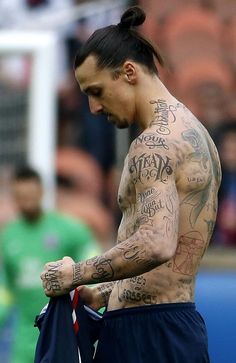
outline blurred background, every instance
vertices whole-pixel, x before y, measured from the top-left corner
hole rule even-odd
[[[234,346],[236,337],[236,138],[236,0],[142,0],[138,1],[112,0],[81,1],[77,0],[0,0],[0,225],[1,230],[17,215],[11,191],[11,178],[15,168],[27,163],[37,170],[42,177],[45,191],[43,205],[46,210],[53,209],[82,221],[90,228],[103,251],[115,244],[120,215],[116,201],[117,190],[124,159],[131,141],[140,132],[136,127],[126,130],[116,130],[101,116],[94,117],[90,113],[86,97],[80,91],[74,78],[73,63],[77,50],[96,28],[119,22],[120,15],[129,5],[141,5],[146,12],[148,18],[139,30],[160,47],[166,61],[166,67],[160,70],[160,77],[174,95],[190,108],[208,130],[217,146],[222,163],[223,179],[219,194],[219,210],[217,224],[207,253],[203,261],[196,285],[196,302],[208,326],[210,354],[213,363],[236,363],[236,352]],[[12,341],[11,333],[14,328],[14,308],[0,328],[0,363],[11,363],[10,353]],[[0,290],[0,304],[8,304],[8,294]]]

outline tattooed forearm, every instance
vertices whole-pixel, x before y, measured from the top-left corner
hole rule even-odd
[[[114,248],[121,252],[121,254],[122,258],[126,261],[131,261],[134,266],[134,268],[138,269],[138,266],[143,266],[141,267],[145,270],[141,272],[144,272],[149,271],[158,265],[158,263],[152,254],[147,245],[145,245],[145,242],[142,244],[137,244],[137,242],[135,242],[135,237],[134,239],[133,236],[129,238],[129,240],[122,243],[121,243]],[[146,231],[147,235],[146,236],[146,240],[144,236],[144,241],[149,241],[148,240],[148,239],[153,237],[148,236],[149,232],[150,231]],[[135,273],[134,276],[136,275]]]
[[[86,262],[87,266],[92,266],[94,270],[94,271],[91,276],[94,281],[99,281],[105,279],[105,280],[109,280],[109,279],[113,280],[114,275],[114,271],[112,265],[112,259],[101,256],[99,257],[95,257],[91,259]]]
[[[101,284],[98,286],[98,290],[100,294],[102,301],[102,306],[107,306],[111,292],[112,292],[114,286],[114,282],[111,282],[107,283]]]
[[[108,251],[101,256],[90,259],[86,261],[79,262],[79,269],[77,266],[74,282],[77,286],[85,284],[91,284],[101,282],[106,282],[119,280],[139,275],[148,271],[158,266],[164,262],[162,253],[163,249],[161,244],[157,248],[157,239],[160,239],[160,235],[157,231],[155,236],[152,231],[145,229],[138,231],[125,241],[122,242]]]

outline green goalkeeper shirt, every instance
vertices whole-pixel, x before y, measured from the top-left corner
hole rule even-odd
[[[101,251],[90,230],[86,225],[68,217],[52,212],[43,214],[36,223],[29,223],[26,219],[20,218],[10,223],[4,230],[2,234],[0,249],[4,278],[5,283],[11,294],[17,310],[17,321],[14,328],[13,355],[11,363],[32,363],[34,355],[35,346],[38,336],[38,330],[33,326],[35,317],[49,300],[44,294],[40,277],[44,264],[50,261],[58,260],[65,256],[70,256],[76,261],[87,259],[101,253]],[[4,301],[1,311],[1,300],[0,303],[0,321],[2,316],[3,321]]]

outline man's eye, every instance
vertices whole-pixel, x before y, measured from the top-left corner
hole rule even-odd
[[[91,90],[91,95],[95,96],[96,97],[102,96],[101,95],[102,93],[100,89],[93,89],[95,90]]]

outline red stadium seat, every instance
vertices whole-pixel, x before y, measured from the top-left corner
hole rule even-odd
[[[225,52],[225,56],[226,58],[230,63],[233,67],[236,72],[236,13],[226,25],[223,39],[223,43]]]
[[[187,61],[195,59],[210,58],[214,59],[220,56],[221,51],[220,44],[222,26],[217,16],[214,12],[199,8],[195,6],[188,7],[169,16],[164,27],[164,41],[166,45],[166,50],[172,64],[178,66],[184,66]]]
[[[234,0],[213,0],[218,16],[223,20],[228,20],[234,15],[236,15],[236,1]]]
[[[178,85],[178,90],[182,93],[189,92],[193,89],[205,83],[217,83],[227,92],[231,90],[233,85],[233,79],[232,74],[229,68],[225,64],[220,62],[216,60],[214,61],[208,60],[202,59],[204,60],[189,63],[187,67],[183,67],[179,68],[175,75],[175,79]]]
[[[67,147],[63,147],[58,150],[56,157],[56,167],[57,175],[70,179],[73,183],[74,188],[78,191],[82,193],[88,194],[96,198],[100,198],[102,195],[103,183],[103,179],[102,172],[99,166],[95,160],[89,154],[84,151],[73,148]]]
[[[113,219],[110,212],[103,206],[101,202],[94,198],[90,195],[86,194],[73,192],[69,192],[65,190],[59,188],[57,194],[57,208],[61,211],[67,214],[84,221],[93,231],[96,237],[102,244],[104,246],[112,240],[113,229],[114,227],[113,223]]]

